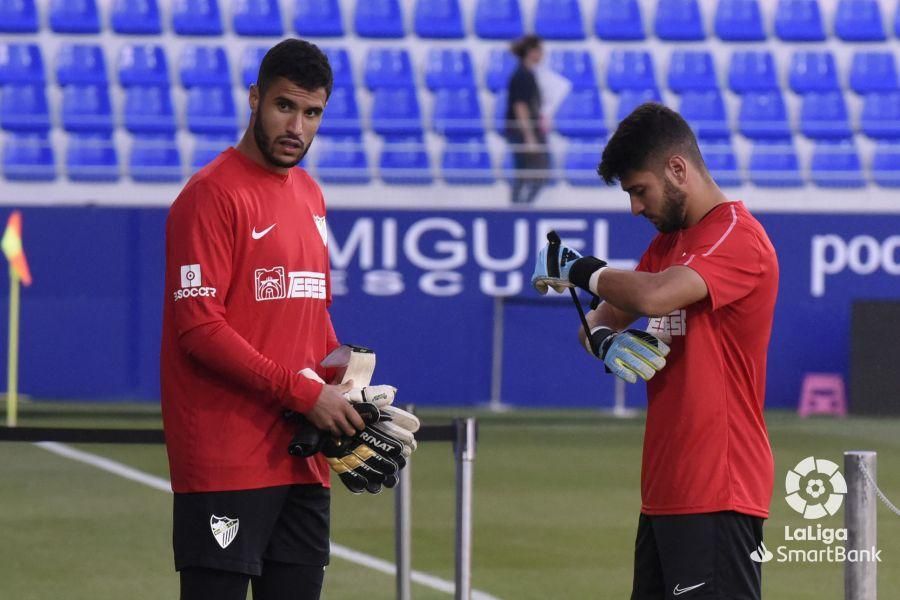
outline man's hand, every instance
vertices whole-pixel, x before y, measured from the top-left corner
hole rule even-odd
[[[671,349],[666,344],[651,334],[637,329],[630,329],[620,332],[615,332],[605,327],[595,327],[591,332],[588,350],[604,362],[608,370],[628,383],[635,383],[639,377],[647,381],[667,364],[665,358]]]
[[[336,436],[352,436],[366,428],[365,424],[360,416],[348,401],[346,396],[353,388],[353,380],[337,385],[325,384],[313,408],[305,414],[306,419],[318,429],[329,432]]]
[[[577,251],[561,244],[560,237],[552,230],[548,235],[548,243],[538,253],[532,280],[533,287],[541,294],[546,294],[549,287],[558,292],[562,292],[567,288],[580,287],[591,293],[589,284],[591,276],[596,271],[606,267],[606,262],[591,256],[584,257]]]

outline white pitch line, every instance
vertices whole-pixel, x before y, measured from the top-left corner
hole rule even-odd
[[[90,465],[121,477],[167,493],[172,493],[170,481],[144,472],[104,457],[91,453],[79,450],[67,445],[55,442],[40,442],[35,445],[55,454]],[[396,566],[390,562],[352,549],[339,544],[331,543],[331,555],[392,576],[396,575]],[[423,572],[413,570],[411,574],[412,581],[429,588],[452,595],[455,591],[455,583]],[[472,600],[499,600],[501,599],[479,590],[472,590]]]

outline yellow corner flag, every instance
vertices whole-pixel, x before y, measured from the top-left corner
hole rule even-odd
[[[23,249],[21,232],[22,228],[22,220],[21,213],[16,210],[10,216],[0,244],[2,250],[10,264],[11,268],[26,287],[31,284],[31,276],[27,261]]]
[[[22,243],[22,217],[20,211],[13,211],[8,220],[0,245],[10,265],[9,341],[8,352],[7,409],[7,426],[15,427],[17,423],[17,386],[18,364],[19,312],[20,281],[27,286],[31,285],[32,280]]]

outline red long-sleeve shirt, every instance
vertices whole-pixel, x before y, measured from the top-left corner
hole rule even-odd
[[[162,411],[173,490],[178,493],[248,489],[296,483],[329,483],[328,464],[318,455],[307,460],[288,455],[287,448],[295,428],[281,417],[285,408],[305,413],[314,405],[323,385],[297,374],[306,366],[325,376],[319,361],[338,344],[327,309],[331,299],[324,198],[317,184],[302,169],[292,169],[284,176],[263,168],[232,148],[195,174],[172,205],[166,225],[166,265],[161,358]]]

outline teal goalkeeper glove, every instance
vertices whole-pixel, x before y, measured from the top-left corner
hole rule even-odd
[[[531,281],[534,288],[541,294],[546,294],[549,287],[560,293],[567,288],[579,287],[593,294],[589,284],[592,275],[598,270],[606,267],[607,263],[592,256],[583,256],[577,251],[562,244],[558,235],[551,231],[548,235],[548,243],[538,252],[534,271]]]
[[[591,330],[590,338],[586,342],[587,349],[604,362],[608,371],[629,383],[635,383],[638,377],[648,380],[666,365],[666,357],[670,351],[669,346],[650,333],[636,329],[629,329],[618,333],[606,327],[597,327]]]

